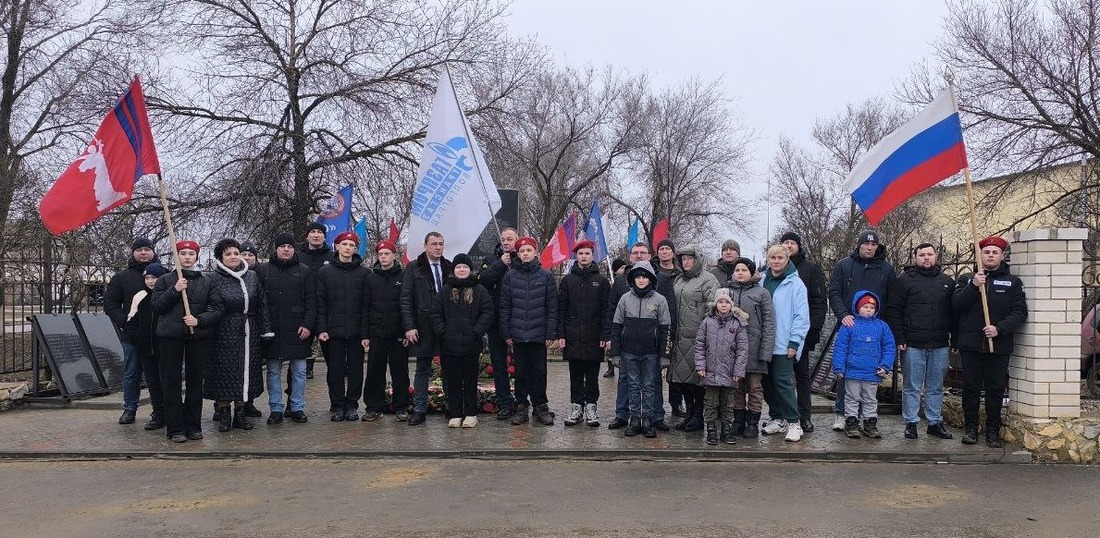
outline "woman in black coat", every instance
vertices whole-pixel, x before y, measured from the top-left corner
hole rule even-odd
[[[448,427],[474,428],[478,422],[477,379],[479,372],[479,356],[483,347],[483,339],[493,321],[494,309],[490,293],[471,275],[472,261],[467,254],[459,254],[452,260],[454,274],[448,277],[441,293],[436,295],[431,308],[432,327],[440,342],[444,391],[447,397],[447,409]]]
[[[564,422],[567,426],[575,425],[584,420],[588,426],[599,426],[596,404],[599,397],[599,369],[605,350],[610,344],[610,329],[605,322],[611,283],[601,273],[593,258],[594,243],[588,240],[577,243],[574,249],[577,260],[570,272],[561,279],[558,294],[559,346],[569,366],[571,410]]]
[[[204,398],[214,401],[221,417],[218,430],[223,433],[233,428],[251,430],[253,426],[244,412],[244,403],[260,395],[264,392],[263,366],[264,360],[261,350],[261,337],[271,338],[270,323],[266,315],[266,302],[261,284],[255,272],[250,271],[240,256],[240,244],[234,239],[222,239],[215,247],[215,271],[211,277],[212,285],[211,293],[212,309],[220,319],[214,334],[214,347],[205,366]],[[228,420],[231,402],[233,406],[232,421]]]

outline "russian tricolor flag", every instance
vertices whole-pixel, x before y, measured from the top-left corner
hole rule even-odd
[[[902,203],[918,193],[952,176],[968,166],[960,121],[950,87],[939,95],[928,107],[907,123],[884,138],[867,153],[848,175],[846,185],[856,204],[860,206],[871,225],[877,225],[885,215]]]

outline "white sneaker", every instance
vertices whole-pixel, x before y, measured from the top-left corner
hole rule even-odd
[[[770,421],[763,427],[762,432],[768,435],[787,432],[788,427],[787,421],[784,419],[776,419],[771,421]]]
[[[834,421],[832,426],[832,430],[840,432],[845,430],[845,426],[846,418],[843,416],[838,415]]]
[[[585,412],[584,410],[585,420],[586,424],[591,427],[596,427],[600,425],[600,422],[597,413],[597,407],[595,403],[589,403],[585,405]]]
[[[581,404],[573,403],[571,406],[569,416],[564,420],[565,425],[570,426],[578,424],[583,420],[584,414],[583,408]]]
[[[461,427],[463,418],[453,418],[448,421],[448,427],[451,428],[457,428]]]
[[[478,418],[475,416],[467,416],[462,419],[461,424],[461,428],[473,428],[477,426],[478,422]]]
[[[797,442],[801,440],[803,433],[803,431],[800,424],[791,422],[788,427],[786,436],[784,441],[791,442]]]

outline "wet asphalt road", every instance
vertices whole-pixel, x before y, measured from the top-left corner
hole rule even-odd
[[[146,459],[127,461],[0,461],[0,534],[6,536],[162,536],[166,537],[353,536],[521,536],[525,538],[557,536],[846,536],[917,537],[1096,536],[1100,493],[1100,469],[1079,466],[749,462],[617,462],[538,460],[205,460]]]

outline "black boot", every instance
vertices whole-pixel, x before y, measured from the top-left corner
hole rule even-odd
[[[694,415],[694,404],[692,398],[685,398],[686,409],[684,414],[684,418],[677,423],[673,428],[682,432],[691,421],[691,419]]]
[[[966,424],[964,427],[964,433],[961,440],[963,444],[973,445],[977,443],[978,435],[978,427],[975,425]]]
[[[603,376],[605,378],[612,378],[616,376],[615,372],[615,368],[613,364],[609,361],[607,364],[607,369]]]
[[[232,429],[250,430],[254,428],[246,413],[243,407],[239,407],[234,409],[232,421]]]
[[[255,418],[259,418],[263,416],[262,412],[258,409],[257,409],[252,401],[245,402],[244,412],[247,417]]]
[[[987,423],[985,435],[987,446],[991,448],[1003,448],[1004,446],[1003,442],[1000,437],[1000,427],[1001,426]]]
[[[761,417],[761,412],[746,412],[746,417],[745,430],[743,434],[743,438],[759,438],[759,425]]]
[[[735,410],[734,420],[730,424],[731,429],[730,434],[731,437],[744,435],[746,428],[746,416],[747,412],[744,410]]]
[[[863,434],[870,438],[877,439],[881,438],[881,434],[877,428],[877,418],[868,418],[863,421]]]
[[[694,400],[692,408],[694,412],[690,415],[688,424],[685,425],[684,432],[692,432],[701,431],[705,425],[702,417],[703,409],[703,402],[693,394],[691,399]],[[685,393],[685,399],[687,399],[687,395]]]
[[[736,444],[736,438],[738,436],[733,433],[734,429],[734,422],[728,422],[721,425],[721,441],[726,444]]]
[[[857,417],[847,417],[845,420],[845,433],[848,438],[860,438],[859,421]]]
[[[520,404],[515,407],[515,412],[512,417],[511,422],[512,425],[519,425],[527,423],[529,419],[529,408],[527,404]]]
[[[228,404],[220,405],[216,405],[216,415],[220,418],[218,422],[218,432],[229,432],[233,426],[230,416],[231,416],[230,406]]]
[[[705,426],[706,430],[706,444],[711,445],[717,445],[719,441],[718,436],[717,425],[713,422],[707,422]]]
[[[654,438],[657,436],[655,427],[653,425],[652,419],[647,416],[641,419],[640,424],[641,430],[644,437],[649,438]]]
[[[641,425],[641,422],[639,417],[634,416],[629,418],[627,427],[626,427],[624,432],[624,436],[630,437],[638,435],[643,433]]]

